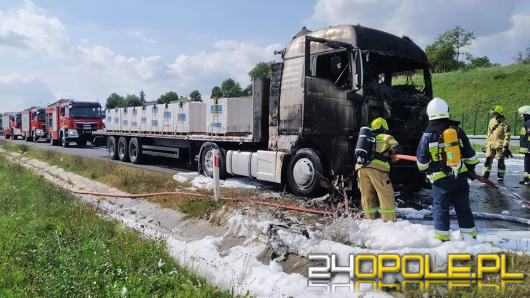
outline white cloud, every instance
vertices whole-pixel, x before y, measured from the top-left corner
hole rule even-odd
[[[46,12],[36,6],[33,2],[26,0],[21,8],[5,11],[0,11],[0,51],[17,54],[18,55],[26,53],[30,51],[41,53],[45,56],[54,58],[62,56],[67,48],[68,40],[66,29],[58,19],[54,17],[47,16]]]
[[[388,0],[384,1],[370,0],[318,0],[315,4],[310,21],[314,26],[333,25],[341,23],[350,24],[359,24],[389,32],[398,35],[407,35],[423,47],[427,44],[432,42],[437,35],[457,25],[474,32],[477,38],[477,46],[473,47],[473,53],[482,51],[478,41],[489,36],[493,36],[506,32],[517,35],[513,39],[526,37],[524,30],[514,29],[519,24],[514,20],[515,14],[514,9],[521,0],[493,0],[489,1],[475,0]],[[505,52],[491,53],[491,57],[495,61],[508,64],[509,60],[505,56],[513,55],[518,49],[510,47],[503,47]]]
[[[263,47],[253,43],[224,40],[215,42],[213,50],[200,52],[189,55],[177,54],[170,64],[160,56],[130,57],[120,54],[107,47],[90,44],[90,38],[82,37],[76,44],[70,41],[65,27],[60,20],[49,15],[30,1],[26,0],[21,8],[0,12],[0,59],[6,59],[15,53],[21,62],[20,71],[26,70],[26,74],[15,74],[5,75],[0,82],[0,95],[17,103],[4,105],[0,109],[22,109],[34,103],[47,103],[58,98],[72,98],[86,100],[98,100],[104,103],[104,99],[112,92],[123,94],[137,93],[143,89],[149,99],[155,99],[160,95],[170,90],[176,90],[180,95],[185,95],[195,89],[200,90],[204,97],[209,96],[212,87],[221,83],[223,79],[231,77],[239,81],[244,88],[249,82],[248,72],[258,61],[269,61],[274,59],[273,51],[282,47],[278,44]],[[123,31],[131,36],[142,39],[146,43],[156,42],[141,31]],[[33,63],[38,63],[40,68],[32,68]]]
[[[47,84],[36,77],[15,73],[10,74],[0,75],[0,112],[19,111],[34,105],[39,105],[43,106],[49,103],[54,96]]]
[[[251,43],[239,42],[227,40],[224,40],[214,43],[214,50],[209,52],[203,51],[190,55],[178,55],[173,63],[169,67],[169,73],[175,76],[177,86],[181,89],[188,90],[199,89],[204,96],[209,96],[212,87],[220,84],[223,79],[230,77],[241,83],[243,88],[250,83],[248,73],[257,62],[274,60],[274,50],[282,48],[280,44],[274,44],[264,47]]]

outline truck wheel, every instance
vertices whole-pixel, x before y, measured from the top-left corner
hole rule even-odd
[[[118,141],[118,156],[120,161],[125,162],[129,161],[129,153],[127,143],[127,139],[124,137],[120,137]]]
[[[25,139],[26,142],[31,142],[32,140],[32,136],[31,138],[32,133],[30,134],[26,134]]]
[[[209,177],[213,177],[213,150],[216,149],[220,150],[220,178],[224,178],[226,176],[225,159],[225,155],[222,149],[220,149],[217,145],[212,143],[213,144],[208,144],[203,147],[201,151],[200,162],[200,166],[203,174]]]
[[[65,148],[69,147],[69,143],[66,138],[65,134],[61,132],[60,136],[61,142],[62,147],[66,147]]]
[[[287,175],[287,182],[289,187],[293,194],[306,197],[309,197],[317,195],[320,189],[320,178],[323,171],[322,163],[318,154],[313,149],[303,148],[298,150],[290,160]]]
[[[116,137],[112,136],[110,137],[109,137],[107,146],[109,157],[113,160],[117,160],[118,158],[118,149],[117,144]]]
[[[142,163],[143,159],[143,153],[142,155],[141,145],[138,139],[136,138],[131,138],[129,142],[129,146],[128,148],[130,161],[134,164],[138,164]]]

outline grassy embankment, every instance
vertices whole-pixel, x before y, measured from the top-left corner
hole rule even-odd
[[[188,182],[182,183],[173,180],[171,175],[142,169],[119,163],[110,161],[98,160],[76,156],[39,148],[28,145],[18,145],[5,140],[0,140],[0,146],[8,151],[20,153],[25,152],[27,157],[41,160],[52,165],[60,167],[65,170],[108,185],[129,193],[142,193],[172,191],[189,187],[192,185]],[[182,211],[189,217],[199,218],[208,216],[214,210],[222,205],[212,200],[210,191],[206,190],[197,190],[194,192],[205,194],[205,198],[200,198],[183,195],[177,195],[154,197],[149,197],[145,199],[159,204],[164,207],[175,209]],[[222,189],[223,196],[235,196],[248,195],[248,192],[234,189]]]
[[[517,110],[520,106],[530,104],[530,64],[514,64],[505,66],[492,67],[433,74],[432,79],[434,96],[444,98],[449,103],[451,116],[456,120],[461,121],[464,114],[463,126],[468,134],[472,134],[474,130],[474,118],[476,114],[476,128],[477,134],[484,134],[489,117],[488,113],[494,105],[498,103],[503,105],[507,119],[511,122],[512,128],[520,128],[521,124],[516,115]],[[419,84],[422,80],[419,75],[414,75],[413,81]],[[397,80],[397,85],[404,80]]]
[[[122,228],[118,222],[102,219],[95,210],[60,191],[41,178],[15,164],[8,162],[0,156],[0,297],[16,297],[39,296],[43,297],[108,296],[116,297],[123,296],[222,297],[230,297],[227,293],[215,288],[177,264],[168,254],[161,243],[143,239],[135,232]]]

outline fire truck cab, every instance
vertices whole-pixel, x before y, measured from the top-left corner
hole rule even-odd
[[[62,99],[50,105],[46,108],[46,123],[49,140],[52,145],[57,145],[61,144],[64,147],[68,147],[72,141],[81,146],[85,145],[93,140],[93,132],[104,127],[101,116],[101,105],[96,102],[87,102],[75,101],[71,99]]]

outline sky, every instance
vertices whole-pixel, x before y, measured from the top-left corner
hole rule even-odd
[[[229,77],[236,79],[244,87],[249,84],[248,72],[257,62],[279,60],[273,51],[283,49],[292,37],[304,26],[314,30],[330,25],[345,24],[357,24],[382,30],[398,35],[407,35],[422,47],[434,41],[437,35],[457,25],[474,32],[476,39],[467,50],[475,56],[487,55],[493,63],[510,64],[517,52],[530,46],[530,0],[299,0],[196,1],[162,0],[153,1],[121,0],[64,1],[44,0],[1,0],[0,5],[0,112],[21,110],[33,105],[45,105],[59,98],[72,98],[80,100],[96,100],[104,104],[106,98],[113,92],[124,95],[145,92],[148,100],[153,100],[170,90],[184,96],[197,88],[205,98],[210,95],[211,88]]]

